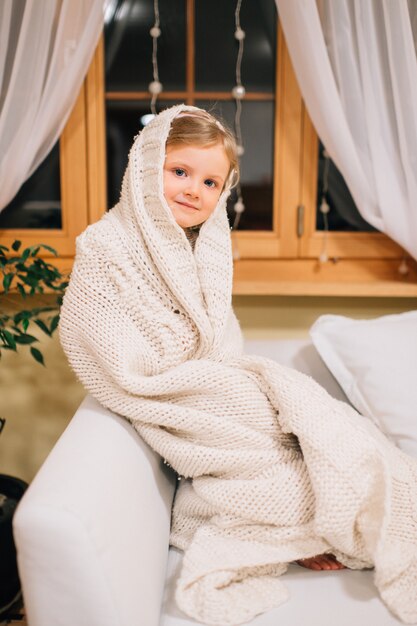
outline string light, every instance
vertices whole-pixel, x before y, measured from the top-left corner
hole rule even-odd
[[[161,34],[159,12],[159,4],[158,0],[154,0],[154,24],[150,31],[150,35],[152,38],[152,49],[153,82],[149,83],[148,89],[152,97],[150,107],[153,115],[156,115],[156,103],[158,96],[163,91],[163,86],[159,79],[159,73],[157,57],[158,43],[158,39]]]
[[[327,201],[328,188],[329,184],[329,176],[330,158],[328,152],[324,148],[323,153],[324,161],[322,194],[320,203],[319,210],[323,218],[324,230],[322,250],[319,256],[319,263],[325,263],[329,260],[327,247],[328,243],[329,226],[328,215],[331,209]],[[409,272],[409,268],[406,257],[403,258],[398,268],[398,273],[403,277],[407,276]],[[338,259],[334,258],[333,261],[337,262]]]
[[[319,259],[320,263],[324,263],[328,261],[328,257],[327,248],[329,228],[328,219],[328,214],[330,211],[330,207],[327,201],[328,185],[329,172],[330,160],[328,152],[325,150],[323,150],[323,154],[325,161],[324,165],[323,178],[323,184],[321,200],[319,207],[319,209],[323,217],[324,227],[324,232],[322,250]]]
[[[398,270],[399,274],[403,276],[407,276],[410,270],[409,266],[408,266],[406,257],[403,257],[403,258],[398,268]]]
[[[239,45],[236,63],[236,83],[232,90],[232,95],[235,100],[235,132],[237,143],[237,152],[238,158],[242,157],[244,153],[241,125],[242,100],[245,96],[246,92],[245,88],[242,84],[241,77],[241,66],[244,48],[245,32],[241,27],[240,20],[240,13],[242,0],[238,0],[235,11],[235,29],[234,36]],[[245,209],[243,201],[241,185],[239,181],[236,187],[237,196],[237,200],[234,206],[235,216],[232,228],[234,232],[238,226],[241,216]],[[235,238],[233,238],[234,247],[233,248],[233,258],[237,261],[240,257]]]

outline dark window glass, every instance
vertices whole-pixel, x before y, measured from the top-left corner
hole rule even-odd
[[[327,192],[325,196],[330,209],[327,215],[329,231],[364,232],[378,232],[375,228],[366,222],[359,212],[342,175],[330,158],[325,156],[326,154],[324,147],[319,141],[318,191],[317,196],[316,230],[324,230],[324,218],[322,213],[319,208],[321,203],[326,179],[327,179]]]
[[[238,228],[240,230],[272,230],[273,198],[273,146],[274,102],[262,102],[244,101],[242,107],[241,126],[245,152],[241,159],[241,183],[243,200],[246,208],[241,217]],[[235,103],[226,101],[219,102],[197,101],[197,105],[219,115],[233,131],[234,129]],[[228,202],[229,219],[232,224],[234,217],[233,205],[236,201],[236,196],[233,192]]]
[[[153,0],[113,0],[108,9],[105,18],[105,67],[107,91],[142,91],[148,89],[148,85],[153,79],[152,56],[152,39],[149,32],[154,23],[154,9]],[[158,39],[158,53],[159,77],[165,90],[185,90],[186,20],[186,0],[159,0],[159,6],[161,35]]]
[[[58,229],[62,228],[61,212],[60,168],[59,157],[59,142],[57,142],[52,150],[29,179],[25,182],[16,196],[0,213],[0,229]]]
[[[195,4],[196,24],[195,58],[196,76],[196,90],[207,91],[230,91],[236,83],[235,72],[238,49],[238,43],[234,36],[235,28],[235,14],[236,2],[221,0],[197,0]],[[240,18],[241,28],[246,32],[241,70],[242,83],[248,91],[259,91],[274,92],[275,76],[277,19],[275,4],[272,0],[249,1],[242,3]]]

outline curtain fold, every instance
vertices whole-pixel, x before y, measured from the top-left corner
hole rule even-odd
[[[0,3],[0,211],[12,200],[21,186],[42,162],[58,139],[71,112],[102,30],[106,0],[5,0]]]
[[[367,222],[390,237],[417,259],[417,66],[416,51],[417,3],[398,0],[394,3],[390,0],[301,0],[276,0],[279,16],[301,91],[313,123],[330,156],[344,177],[360,213]]]

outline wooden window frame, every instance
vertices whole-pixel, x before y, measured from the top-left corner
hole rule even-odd
[[[316,230],[316,212],[318,149],[318,138],[301,96],[280,23],[278,28],[275,96],[267,93],[246,93],[245,100],[271,101],[275,99],[275,126],[274,131],[275,151],[272,231],[237,231],[232,235],[236,240],[240,256],[234,267],[234,295],[327,295],[350,296],[388,296],[392,297],[417,296],[417,263],[406,255],[402,249],[385,235],[378,233],[327,233],[327,248],[330,261],[321,265],[318,258],[322,249],[324,233]],[[186,91],[162,92],[158,100],[181,100],[191,105],[200,99],[233,100],[231,93],[195,91],[194,42],[195,0],[187,0]],[[101,101],[134,100],[150,101],[149,92],[105,92],[103,68],[95,73],[99,78],[99,87]],[[299,205],[304,205],[305,217],[303,233],[299,233],[298,210]],[[407,258],[409,273],[405,276],[399,273],[398,268],[403,258]],[[105,197],[106,180],[103,174],[100,178],[102,190],[99,196]],[[99,216],[104,204],[93,211]],[[104,145],[103,137],[96,139]]]
[[[244,100],[275,101],[273,221],[271,231],[235,231],[234,235],[241,259],[235,262],[234,277],[234,295],[313,295],[417,297],[417,263],[389,238],[379,233],[352,233],[330,232],[327,236],[327,250],[330,260],[324,264],[317,261],[323,246],[324,233],[316,230],[316,211],[318,148],[318,138],[307,112],[296,80],[280,23],[278,29],[276,75],[276,94],[247,92]],[[90,223],[97,221],[106,209],[106,167],[105,102],[112,100],[150,100],[149,92],[105,92],[104,61],[104,43],[101,37],[73,111],[61,137],[60,146],[63,229],[59,230],[0,230],[0,242],[10,245],[14,238],[23,239],[25,244],[46,243],[56,248],[60,255],[58,265],[65,270],[70,268],[75,250],[75,237]],[[194,63],[194,32],[195,0],[187,0],[186,90],[161,93],[159,100],[181,100],[191,104],[200,99],[234,100],[229,92],[195,92]],[[303,232],[299,231],[298,206],[303,206],[305,217]],[[399,265],[405,257],[410,271],[405,276],[399,273]]]

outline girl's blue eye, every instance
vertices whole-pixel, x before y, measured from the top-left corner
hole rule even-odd
[[[185,175],[185,170],[181,168],[175,168],[174,172],[175,172],[176,175],[181,177],[181,176]]]
[[[216,187],[216,182],[210,179],[207,179],[205,182],[205,183],[209,188],[213,188]]]

